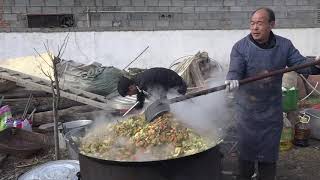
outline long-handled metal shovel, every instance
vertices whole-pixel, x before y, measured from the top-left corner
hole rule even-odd
[[[152,121],[157,117],[162,114],[170,111],[170,104],[183,101],[192,98],[208,94],[214,92],[218,91],[223,90],[226,88],[226,84],[203,90],[185,95],[176,97],[171,99],[162,100],[158,100],[154,102],[150,105],[147,108],[145,112],[145,117],[147,121]],[[320,60],[316,61],[286,68],[278,70],[273,71],[255,76],[240,80],[239,79],[239,84],[241,85],[245,84],[259,80],[277,75],[284,74],[284,73],[297,70],[316,65],[320,64]]]

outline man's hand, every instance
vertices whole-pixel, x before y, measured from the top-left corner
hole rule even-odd
[[[142,109],[144,105],[145,100],[146,96],[145,98],[146,95],[142,92],[139,92],[137,95],[137,101],[139,102],[136,106],[135,108],[138,109]]]
[[[233,89],[238,89],[239,87],[239,81],[237,80],[226,80],[225,82],[226,86],[226,90],[229,91],[229,92],[235,90]]]

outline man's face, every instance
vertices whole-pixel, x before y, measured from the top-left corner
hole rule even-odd
[[[135,85],[130,85],[128,89],[127,95],[131,96],[137,94],[137,90],[138,91]]]
[[[275,22],[274,21],[270,22],[269,21],[268,13],[264,10],[259,10],[251,17],[250,28],[251,34],[254,40],[258,42],[259,43],[264,43],[268,41],[270,34],[271,30],[274,26]]]

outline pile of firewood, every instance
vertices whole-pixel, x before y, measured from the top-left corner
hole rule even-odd
[[[9,90],[5,90],[0,91],[0,97],[2,96],[4,97],[2,105],[8,105],[11,109],[13,116],[18,118],[22,116],[25,111],[26,110],[28,114],[32,113],[33,109],[37,109],[33,115],[33,126],[39,126],[39,125],[53,122],[52,107],[52,94],[41,91],[28,90],[19,86],[15,86]],[[105,114],[106,112],[91,106],[82,104],[62,97],[59,107],[59,122],[66,122],[74,120],[85,119],[93,119],[100,114]],[[30,101],[28,107],[26,108],[28,101]],[[32,99],[30,100],[30,94],[32,94]]]

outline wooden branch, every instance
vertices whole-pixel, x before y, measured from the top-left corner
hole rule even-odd
[[[61,57],[63,55],[67,46],[69,39],[69,31],[67,35],[68,36],[66,36],[62,45],[63,49],[62,50]],[[60,57],[59,55],[58,57]]]
[[[45,47],[47,53],[50,53],[51,54],[49,49],[49,46],[48,46],[48,39],[46,43],[43,43],[44,47]],[[47,43],[47,44],[46,44]]]
[[[34,48],[35,51],[42,60],[50,67],[52,67],[52,65],[50,65],[42,55]],[[50,57],[50,54],[49,55]]]
[[[3,68],[0,68],[0,78],[16,82],[18,86],[19,85],[21,86],[44,91],[47,92],[52,93],[51,90],[50,85],[50,81],[43,79],[31,76],[27,76],[28,79],[23,78],[23,73],[19,73],[11,70],[7,70]],[[75,101],[94,106],[99,107],[99,108],[108,110],[112,107],[111,106],[106,104],[107,102],[106,98],[103,96],[92,93],[78,89],[73,88],[66,86],[61,93],[61,96]],[[12,76],[9,74],[14,74],[12,73],[21,74],[21,76]],[[32,81],[30,79],[31,77]]]
[[[34,97],[31,102],[30,105],[30,109],[28,112],[29,114],[31,110],[35,108],[37,109],[37,112],[43,112],[52,110],[52,100],[51,96],[52,96],[50,93],[50,97]],[[27,97],[17,98],[12,98],[6,97],[2,103],[10,106],[12,114],[15,115],[22,114],[24,110],[24,105],[27,104],[28,99]],[[69,108],[75,106],[84,105],[81,103],[77,102],[67,99],[63,98],[61,100],[59,109],[64,109]]]
[[[48,70],[46,73],[42,67],[42,65],[38,65],[38,67],[43,74],[47,77],[48,77],[51,82],[52,78],[51,79],[52,76],[50,72]]]
[[[8,99],[13,99],[24,98],[28,98],[28,96],[31,92],[35,98],[38,97],[47,97],[52,96],[49,93],[41,91],[36,91],[27,89],[23,87],[16,86],[16,87],[11,90],[9,91],[11,92],[0,92],[0,96],[5,96],[7,100]]]
[[[70,108],[64,109],[59,110],[59,117],[61,121],[62,122],[66,122],[74,120],[86,119],[90,119],[93,120],[99,115],[107,115],[111,112],[100,110],[91,106],[85,105],[83,106],[75,106]],[[34,113],[34,117],[33,126],[38,126],[42,124],[51,123],[53,122],[53,112],[51,111],[48,111],[44,112]]]

